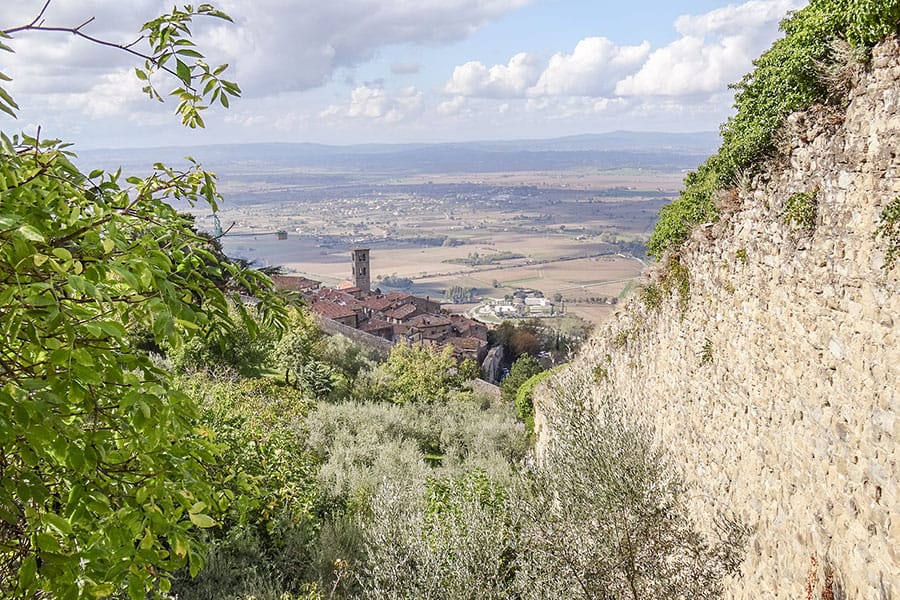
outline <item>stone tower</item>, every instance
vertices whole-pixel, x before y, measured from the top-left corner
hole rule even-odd
[[[365,293],[371,292],[370,285],[370,268],[369,249],[364,249],[360,248],[352,250],[352,267],[353,281],[355,286]]]

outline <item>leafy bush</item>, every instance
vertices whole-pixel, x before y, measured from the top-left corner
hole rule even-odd
[[[886,245],[884,269],[889,270],[895,266],[897,260],[900,255],[900,195],[891,201],[883,210],[880,215],[879,222],[874,235],[876,238],[881,237]]]
[[[794,194],[789,197],[782,214],[784,221],[794,229],[806,232],[811,232],[815,227],[817,212],[817,189],[810,192],[799,192]]]
[[[402,564],[375,563],[410,545],[420,548],[422,541],[414,543],[407,536],[420,534],[427,507],[425,498],[430,492],[435,502],[446,483],[478,472],[480,478],[503,484],[513,480],[512,466],[523,460],[528,448],[522,427],[515,421],[509,404],[481,399],[474,400],[455,399],[440,405],[344,402],[340,404],[319,403],[304,424],[307,449],[320,463],[317,479],[321,492],[318,510],[322,523],[313,557],[314,579],[322,590],[336,589],[339,597],[361,597],[363,584],[369,590],[380,573],[404,568]],[[392,548],[376,548],[389,535]],[[409,572],[406,582],[417,575]]]
[[[440,598],[444,600],[487,600],[513,597],[512,584],[517,546],[516,525],[509,517],[512,512],[503,490],[477,470],[457,478],[433,480],[426,491],[399,487],[387,482],[381,485],[373,498],[371,509],[362,526],[366,540],[366,562],[360,576],[363,597],[381,600],[385,598]]]
[[[640,295],[642,300],[647,307],[652,310],[656,310],[662,305],[663,295],[661,288],[657,284],[651,283],[641,289]]]
[[[718,212],[713,201],[715,191],[729,185],[741,170],[749,167],[773,149],[773,137],[789,114],[829,100],[830,89],[817,75],[816,65],[832,62],[833,39],[845,40],[855,47],[869,47],[897,31],[900,20],[900,5],[893,0],[812,0],[808,6],[794,13],[780,24],[786,35],[754,62],[755,69],[734,86],[736,112],[721,128],[723,142],[718,152],[685,179],[685,189],[677,200],[660,211],[660,218],[648,244],[649,253],[659,259],[666,250],[675,248],[686,240],[694,224],[716,220]]]
[[[684,485],[667,462],[648,430],[628,420],[614,400],[607,398],[598,405],[586,406],[591,382],[574,374],[558,385],[552,384],[553,409],[548,412],[549,443],[539,467],[533,472],[528,493],[521,496],[516,506],[522,513],[521,547],[517,564],[516,588],[522,599],[565,598],[715,598],[720,595],[722,579],[739,564],[744,540],[740,535],[710,543],[695,529],[684,502]]]
[[[534,410],[533,397],[535,388],[545,379],[552,374],[557,371],[560,367],[550,370],[541,372],[534,375],[524,382],[518,389],[516,393],[515,400],[516,414],[525,424],[526,431],[530,434],[534,434]]]
[[[507,376],[502,380],[500,385],[501,391],[501,398],[505,401],[510,402],[514,402],[516,398],[518,390],[525,381],[543,371],[544,369],[538,360],[530,355],[524,354],[519,357],[513,364]]]
[[[232,319],[238,324],[232,328],[209,327],[203,336],[195,336],[186,343],[174,347],[167,343],[161,344],[176,373],[193,372],[199,370],[221,368],[232,369],[247,377],[252,377],[258,375],[270,356],[276,337],[276,332],[260,324],[255,314],[248,313],[245,321],[236,306],[232,305],[229,310]]]
[[[690,271],[680,260],[677,256],[670,258],[662,281],[662,287],[666,294],[675,291],[683,315],[687,308],[690,297]]]
[[[305,593],[313,545],[320,525],[315,511],[319,501],[314,460],[296,432],[311,404],[298,391],[270,379],[247,379],[220,372],[212,376],[204,372],[180,379],[180,387],[200,401],[202,407],[201,426],[221,452],[221,459],[208,467],[215,479],[224,482],[217,491],[225,509],[216,528],[209,529],[211,546],[205,568],[194,579],[184,572],[174,581],[173,592],[186,600],[224,596],[223,589],[234,596],[257,595],[266,590],[274,597],[286,592],[294,594]]]
[[[428,347],[417,345],[398,343],[392,349],[383,369],[392,377],[389,383],[392,394],[391,400],[397,403],[415,402],[420,403],[444,403],[455,394],[469,394],[463,390],[466,383],[477,378],[480,373],[479,366],[469,359],[458,364],[453,355],[453,348],[448,346],[440,353]]]

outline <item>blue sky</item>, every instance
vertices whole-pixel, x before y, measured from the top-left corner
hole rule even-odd
[[[611,2],[592,0],[222,0],[216,3],[234,17],[235,25],[197,24],[195,37],[212,62],[227,62],[246,94],[229,109],[209,112],[206,131],[182,131],[171,113],[174,105],[158,105],[143,98],[127,57],[61,34],[20,34],[11,42],[15,55],[0,55],[0,70],[15,79],[8,87],[22,108],[18,121],[0,116],[0,128],[7,132],[41,126],[45,134],[72,140],[81,148],[277,141],[334,143],[444,141],[551,137],[626,129],[677,131],[713,130],[729,114],[732,98],[727,86],[751,68],[751,61],[778,36],[777,22],[789,11],[802,7],[806,0],[749,0],[745,2],[636,0]],[[161,0],[53,0],[46,14],[47,25],[74,25],[94,16],[89,33],[114,41],[131,41],[141,23],[168,8]],[[28,22],[39,10],[44,0],[19,0],[0,17],[0,29]]]

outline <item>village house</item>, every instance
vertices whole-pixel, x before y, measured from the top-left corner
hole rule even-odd
[[[279,288],[302,292],[311,311],[320,318],[329,319],[371,335],[393,342],[402,341],[427,345],[437,348],[452,347],[456,358],[470,358],[479,362],[484,358],[488,347],[488,330],[486,325],[461,315],[444,313],[439,302],[398,291],[385,294],[368,290],[368,280],[371,274],[368,250],[358,249],[352,253],[354,281],[343,282],[335,288],[321,287],[320,283],[298,276],[277,276],[273,280]]]

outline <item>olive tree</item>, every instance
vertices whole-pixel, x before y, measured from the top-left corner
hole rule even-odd
[[[216,526],[215,516],[232,500],[211,478],[218,451],[212,433],[197,427],[195,402],[172,386],[169,375],[155,367],[133,333],[149,331],[157,343],[176,347],[192,337],[235,326],[230,307],[252,322],[236,290],[256,294],[262,322],[278,323],[283,312],[266,277],[222,261],[193,229],[191,220],[167,203],[168,198],[217,206],[215,176],[196,165],[180,172],[158,163],[149,177],[124,179],[119,172],[80,171],[63,142],[0,131],[0,592],[3,596],[78,598],[127,593],[132,599],[169,590],[169,572],[188,564],[193,574],[202,567],[201,529]],[[135,70],[150,97],[161,99],[150,81],[164,71],[176,78],[177,113],[188,127],[202,126],[201,110],[240,92],[236,85],[220,78],[225,67],[210,68],[190,40],[189,24],[195,16],[228,19],[210,5],[186,6],[145,24],[141,44],[115,44],[90,36],[86,26],[52,27],[42,20],[49,1],[32,22],[0,30],[0,52],[11,52],[19,35],[43,31],[68,31],[91,42],[112,46],[143,58],[143,67]],[[14,116],[18,105],[1,84],[11,77],[0,72],[0,110]]]

